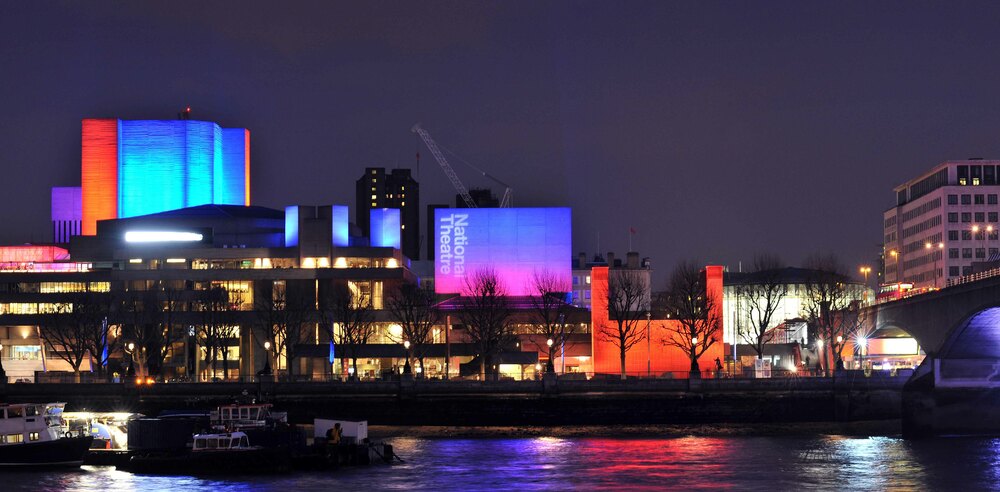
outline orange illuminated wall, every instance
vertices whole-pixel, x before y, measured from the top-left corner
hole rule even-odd
[[[630,349],[626,355],[626,372],[631,376],[647,376],[647,360],[652,375],[661,375],[667,372],[687,372],[691,369],[687,354],[676,347],[665,345],[660,341],[673,332],[668,329],[679,329],[679,321],[664,319],[651,319],[649,323],[649,341],[644,339]],[[592,284],[592,331],[593,365],[595,373],[620,374],[620,350],[615,344],[602,338],[599,332],[602,326],[611,326],[615,322],[609,321],[607,299],[608,267],[594,267],[591,274]],[[716,306],[718,317],[721,321],[722,287],[722,266],[707,266],[705,270],[707,295],[717,296]],[[715,358],[724,359],[724,346],[722,342],[722,326],[716,337],[717,341],[698,360],[701,371],[711,371],[715,369]],[[647,328],[646,319],[641,319],[638,323],[639,331],[645,336]]]
[[[250,206],[250,145],[249,141],[250,139],[249,130],[245,130],[244,149],[244,195],[244,206]]]
[[[118,119],[84,119],[82,123],[82,166],[81,170],[82,235],[96,235],[96,222],[100,220],[118,218],[118,145],[119,123]]]

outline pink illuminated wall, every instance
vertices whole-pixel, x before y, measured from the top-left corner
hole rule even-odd
[[[569,208],[493,208],[459,209],[442,208],[435,210],[434,226],[435,264],[435,289],[437,293],[460,293],[465,291],[466,276],[480,269],[491,268],[499,273],[509,295],[532,295],[532,282],[535,272],[546,272],[556,276],[568,286],[571,280],[571,212]]]

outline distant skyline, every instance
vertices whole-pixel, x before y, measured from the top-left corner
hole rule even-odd
[[[441,145],[514,187],[514,206],[570,206],[573,211],[573,252],[587,252],[626,252],[631,228],[633,249],[651,258],[660,284],[677,261],[688,258],[738,269],[758,252],[773,252],[794,266],[813,253],[834,253],[857,275],[858,264],[874,264],[882,234],[881,214],[895,203],[892,188],[948,159],[1000,158],[1000,100],[996,96],[999,5],[991,2],[934,3],[926,2],[461,2],[297,2],[289,5],[260,2],[25,2],[0,5],[0,92],[4,100],[0,121],[0,156],[7,204],[0,213],[0,244],[50,241],[49,188],[80,184],[80,122],[83,118],[170,119],[189,105],[195,118],[250,129],[252,204],[278,208],[293,204],[354,204],[354,183],[367,167],[410,167],[421,185],[421,205],[454,202],[455,191],[410,126],[419,121]],[[469,188],[494,185],[456,160],[453,166]]]

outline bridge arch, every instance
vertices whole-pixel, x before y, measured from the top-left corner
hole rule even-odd
[[[976,309],[949,330],[949,334],[936,357],[942,359],[1000,359],[1000,301]]]

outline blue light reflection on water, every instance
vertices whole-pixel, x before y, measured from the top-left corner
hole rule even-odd
[[[63,490],[70,491],[157,490],[270,491],[358,489],[484,490],[603,489],[627,487],[631,489],[767,489],[771,490],[860,488],[866,490],[905,489],[1000,489],[1000,439],[933,439],[912,441],[885,437],[864,438],[821,436],[813,437],[690,437],[663,439],[568,438],[450,439],[393,438],[396,452],[407,460],[400,465],[342,469],[335,472],[269,476],[204,478],[140,476],[104,467],[86,467],[80,471],[4,473],[2,490]]]

